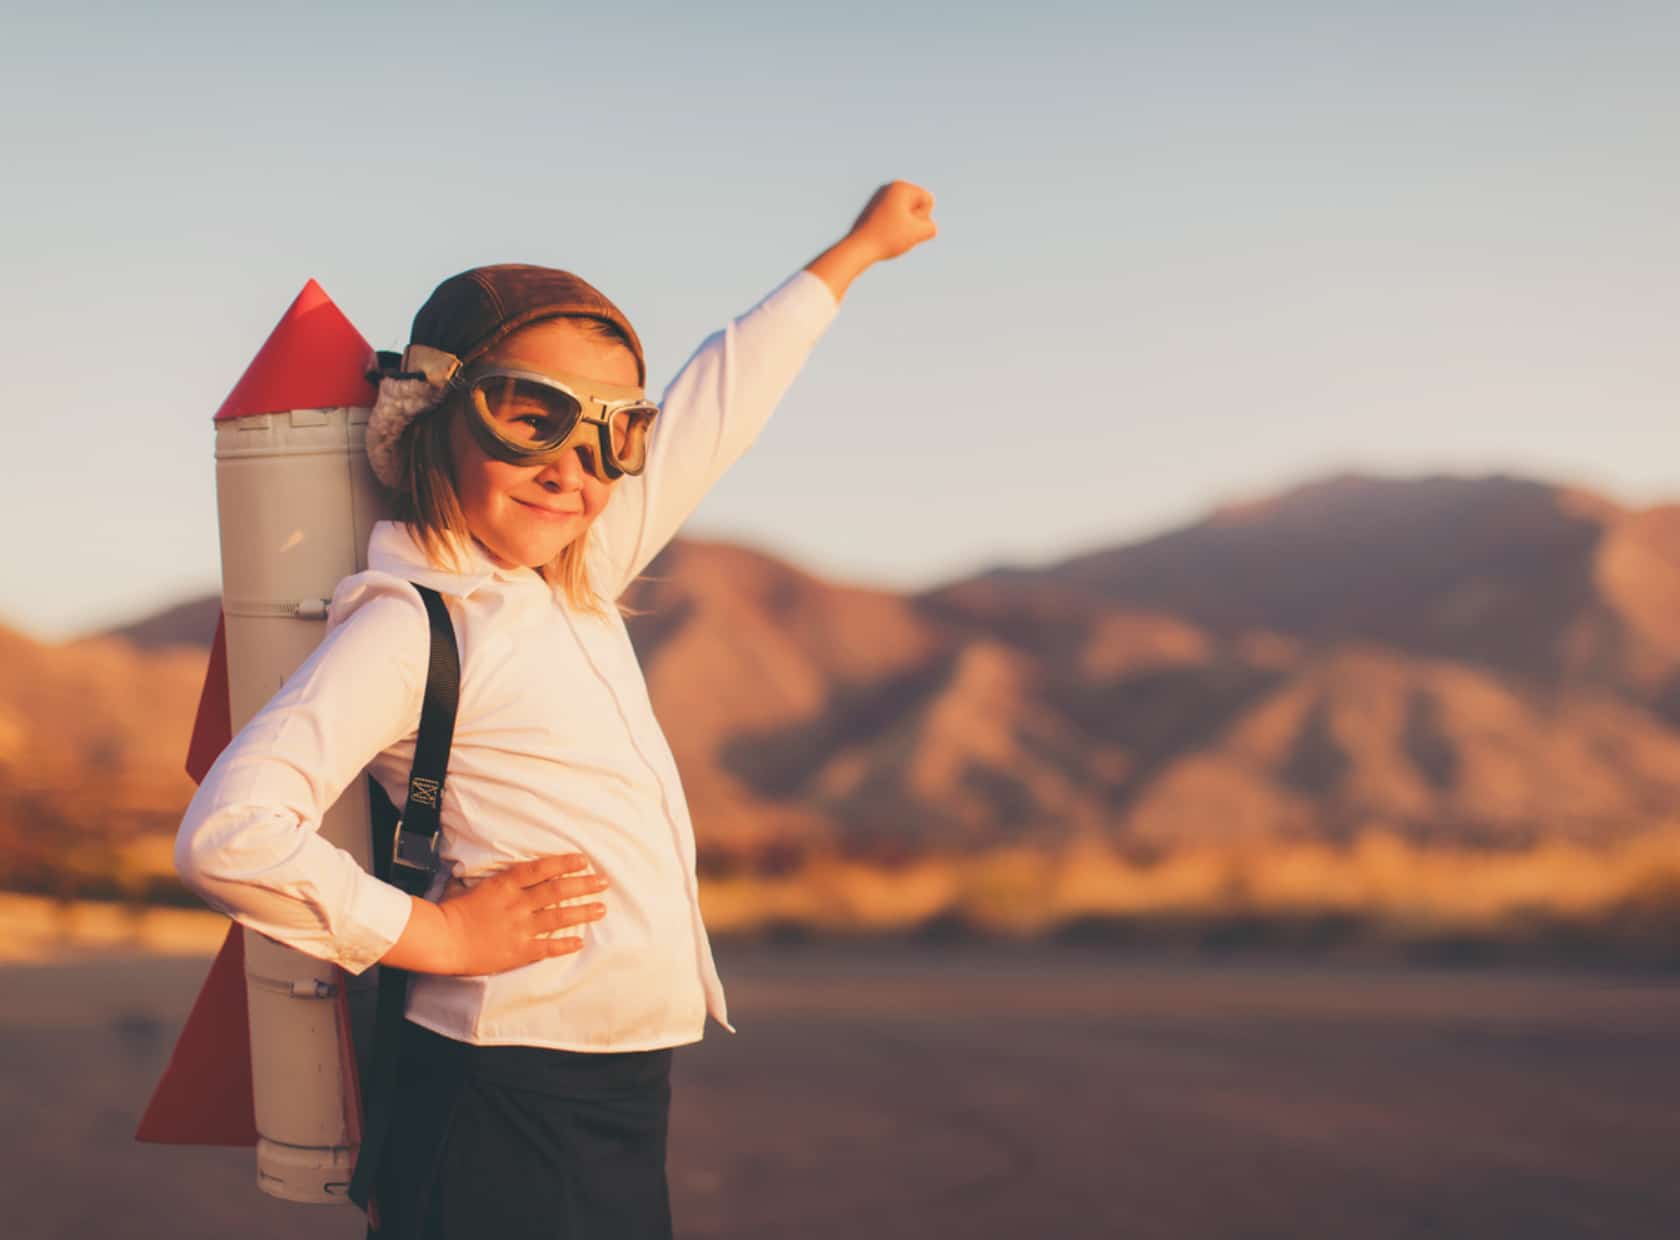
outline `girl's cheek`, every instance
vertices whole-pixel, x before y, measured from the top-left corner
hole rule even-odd
[[[509,493],[528,484],[542,471],[538,468],[496,461],[490,463],[495,471],[495,476],[498,489],[505,493]]]

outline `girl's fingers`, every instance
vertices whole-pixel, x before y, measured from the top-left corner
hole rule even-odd
[[[605,877],[595,874],[558,876],[526,888],[525,896],[535,908],[583,896],[591,895],[606,889],[608,885]]]
[[[582,938],[570,937],[535,940],[542,947],[538,959],[572,954],[582,949],[583,943]]]
[[[589,859],[581,854],[572,853],[553,855],[515,864],[502,871],[520,887],[529,887],[549,880],[561,874],[572,873],[586,868],[589,864]]]
[[[605,907],[599,904],[561,906],[539,910],[532,916],[532,927],[537,933],[561,929],[568,926],[587,924],[598,920],[605,915]]]
[[[934,205],[934,195],[924,187],[908,182],[900,181],[891,183],[887,188],[889,195],[896,196],[905,208],[916,213],[931,211]]]

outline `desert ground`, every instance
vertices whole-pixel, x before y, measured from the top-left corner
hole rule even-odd
[[[679,1234],[690,1238],[1109,1237],[1655,1237],[1672,1235],[1680,1200],[1680,980],[1671,975],[1126,955],[1090,948],[822,944],[725,947],[720,956],[740,1034],[712,1033],[679,1054],[670,1166]],[[347,1209],[280,1204],[258,1193],[249,1151],[136,1145],[131,1132],[209,962],[203,956],[86,952],[0,967],[0,1096],[8,1121],[0,1199],[9,1235],[23,1240],[95,1237],[361,1237],[359,1217]]]

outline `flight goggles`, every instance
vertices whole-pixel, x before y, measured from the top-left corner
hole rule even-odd
[[[580,448],[591,473],[605,481],[641,473],[646,463],[649,431],[660,409],[637,388],[612,385],[578,377],[481,362],[462,367],[452,355],[412,345],[403,358],[403,369],[463,394],[467,425],[486,455],[516,465],[544,465]]]

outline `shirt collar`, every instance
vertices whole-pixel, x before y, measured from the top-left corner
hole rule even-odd
[[[453,568],[439,568],[432,563],[405,523],[383,519],[373,525],[368,546],[368,567],[424,585],[446,595],[464,598],[493,581],[547,585],[535,570],[528,568],[504,568],[492,562],[475,539],[450,539],[449,544],[456,556]]]

